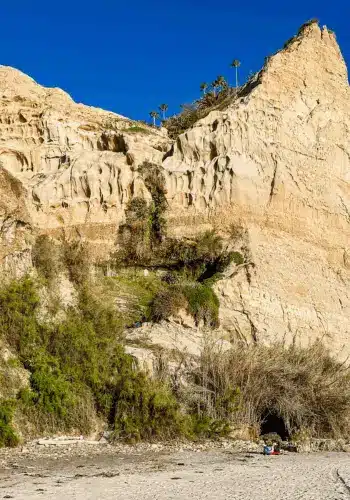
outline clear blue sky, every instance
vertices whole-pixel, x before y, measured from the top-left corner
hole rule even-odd
[[[97,1],[63,0],[52,2],[45,0],[3,2],[1,9],[1,23],[0,38],[1,64],[13,66],[23,71],[45,86],[58,86],[69,92],[76,101],[108,109],[136,119],[148,119],[148,113],[162,102],[169,103],[169,113],[177,112],[179,104],[190,102],[199,95],[199,84],[203,81],[212,81],[219,73],[233,80],[233,74],[229,67],[231,60],[238,57],[242,62],[241,73],[242,79],[251,71],[260,69],[265,56],[277,51],[305,20],[315,17],[335,31],[345,57],[350,64],[350,31],[349,26],[350,0],[338,0],[331,2],[324,0],[263,1],[211,0],[132,0],[101,0]]]

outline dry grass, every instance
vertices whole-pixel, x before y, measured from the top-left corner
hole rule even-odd
[[[233,349],[223,353],[208,347],[203,354],[199,367],[194,374],[196,404],[200,411],[215,418],[229,418],[234,425],[249,427],[258,431],[266,412],[274,413],[282,418],[291,435],[306,429],[309,436],[317,437],[344,437],[350,435],[350,372],[348,367],[332,358],[327,350],[319,341],[305,348],[294,346],[286,347],[281,344],[269,346],[255,345]]]

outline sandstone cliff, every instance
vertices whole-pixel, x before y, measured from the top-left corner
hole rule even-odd
[[[117,227],[123,219],[127,202],[134,196],[150,197],[137,168],[145,159],[162,166],[166,180],[169,208],[168,215],[171,232],[182,237],[212,226],[229,240],[232,225],[243,225],[246,231],[242,244],[254,265],[227,276],[216,285],[220,301],[221,329],[232,338],[263,341],[297,338],[304,342],[321,337],[337,352],[343,348],[349,353],[350,323],[350,110],[347,71],[334,35],[312,23],[307,26],[282,50],[267,60],[262,70],[241,89],[239,95],[226,109],[213,111],[172,143],[164,131],[137,124],[121,116],[74,103],[69,96],[59,89],[45,89],[15,69],[0,67],[1,109],[0,158],[3,176],[1,191],[9,200],[1,207],[2,233],[2,258],[8,261],[10,256],[28,255],[31,234],[36,231],[57,234],[70,231],[93,242],[98,254],[107,253],[113,246]]]

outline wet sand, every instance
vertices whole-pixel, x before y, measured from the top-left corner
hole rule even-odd
[[[13,498],[19,500],[46,499],[102,500],[111,498],[137,500],[189,499],[193,500],[206,499],[228,500],[232,499],[247,500],[261,500],[265,498],[281,499],[329,500],[350,498],[350,454],[329,452],[304,454],[286,453],[280,456],[265,457],[258,453],[242,452],[227,450],[197,451],[144,451],[128,453],[105,449],[95,452],[74,456],[50,453],[34,456],[30,454],[15,455],[13,460],[9,452],[0,464],[0,498]]]

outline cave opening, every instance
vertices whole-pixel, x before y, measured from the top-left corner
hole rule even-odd
[[[261,421],[260,434],[263,435],[271,433],[275,433],[279,435],[283,441],[288,441],[290,438],[290,434],[283,418],[277,412],[266,410],[261,416]]]

